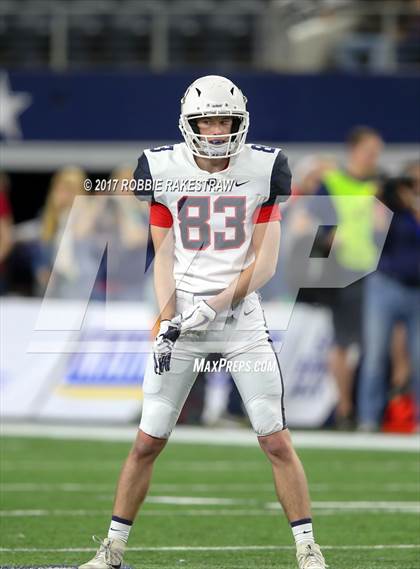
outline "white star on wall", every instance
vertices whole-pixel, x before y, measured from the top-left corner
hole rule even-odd
[[[17,139],[22,138],[22,134],[18,118],[30,105],[32,101],[32,96],[28,93],[13,93],[7,73],[0,73],[0,135],[6,139]]]

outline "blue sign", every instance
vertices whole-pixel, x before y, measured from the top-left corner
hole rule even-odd
[[[114,73],[96,72],[53,73],[49,72],[0,72],[0,95],[2,102],[0,137],[6,140],[73,141],[181,141],[178,123],[180,100],[187,86],[198,76],[214,72],[201,70],[195,73],[172,73],[158,74],[135,72]],[[230,78],[239,85],[248,98],[251,121],[249,140],[265,142],[342,142],[353,125],[365,124],[378,129],[388,143],[417,143],[420,138],[420,82],[417,76],[311,75],[284,75],[265,73],[229,74]]]

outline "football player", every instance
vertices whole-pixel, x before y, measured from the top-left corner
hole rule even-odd
[[[120,474],[108,536],[101,544],[95,558],[78,569],[115,569],[120,567],[132,525],[148,491],[155,460],[166,444],[197,375],[193,361],[212,352],[220,352],[227,361],[248,362],[247,366],[237,366],[232,373],[261,447],[271,462],[277,495],[290,523],[296,544],[299,569],[325,569],[326,565],[319,547],[314,541],[308,489],[303,467],[293,447],[285,417],[283,380],[267,329],[257,290],[273,276],[276,268],[280,237],[280,215],[278,201],[286,200],[290,193],[291,176],[286,156],[280,149],[245,144],[249,121],[245,98],[240,89],[228,79],[220,76],[207,76],[196,80],[187,90],[181,102],[180,128],[186,142],[144,151],[133,176],[139,181],[154,180],[150,211],[151,233],[155,252],[154,267],[155,292],[160,311],[160,325],[146,371],[143,385],[144,397],[141,421],[137,437]],[[252,364],[264,359],[275,365],[264,367],[274,371],[254,372]],[[145,189],[139,197],[148,196]]]

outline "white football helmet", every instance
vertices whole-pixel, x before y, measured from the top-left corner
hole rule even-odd
[[[207,158],[218,158],[229,157],[239,154],[243,148],[249,127],[249,114],[246,109],[246,98],[235,84],[225,77],[219,76],[206,76],[198,79],[190,85],[181,101],[181,110],[179,126],[188,147],[194,155]],[[198,118],[208,116],[228,116],[233,117],[232,133],[227,135],[201,135],[196,124]],[[220,142],[216,143],[219,137]]]

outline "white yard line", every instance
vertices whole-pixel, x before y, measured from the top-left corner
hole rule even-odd
[[[150,496],[145,500],[149,503],[177,505],[212,505],[216,506],[221,505],[238,505],[255,504],[256,500],[244,500],[228,498],[199,497],[181,496]]]
[[[296,548],[291,545],[249,545],[247,546],[186,546],[140,547],[127,547],[125,551],[140,552],[166,552],[189,551],[193,552],[208,551],[265,551],[288,550],[293,550]],[[420,549],[420,544],[376,544],[372,545],[323,545],[322,550],[383,550]],[[95,547],[84,548],[0,548],[0,552],[18,552],[22,553],[43,552],[65,553],[74,552],[85,552],[96,551]]]
[[[220,518],[225,517],[277,517],[282,515],[281,510],[267,510],[263,509],[257,510],[248,509],[244,510],[240,509],[220,510],[207,510],[196,509],[192,510],[143,510],[141,517],[196,517],[200,518],[209,517],[216,517]],[[45,517],[77,517],[82,518],[96,516],[109,516],[110,509],[98,511],[94,510],[67,511],[63,510],[54,511],[32,510],[27,511],[21,510],[0,512],[0,518],[17,517],[22,518]],[[357,510],[351,510],[345,511],[334,509],[323,509],[321,510],[315,510],[317,517],[326,517],[337,516],[341,514],[350,515],[358,515],[361,513]],[[418,512],[414,511],[395,510],[385,511],[382,509],[377,510],[372,507],[366,515],[374,514],[398,516],[399,515],[414,515],[418,516]]]
[[[279,512],[274,510],[254,509],[231,509],[227,510],[219,509],[211,510],[196,509],[192,510],[143,510],[140,517],[195,517],[235,517],[259,516],[263,517],[274,516],[279,516]],[[8,511],[0,511],[0,518],[15,517],[57,517],[65,516],[70,517],[103,516],[109,515],[109,510],[76,510],[72,511],[66,510],[57,510],[53,511],[43,510],[12,510]]]
[[[185,471],[204,472],[208,473],[209,470],[221,472],[229,471],[242,468],[249,470],[261,470],[262,464],[260,460],[253,461],[251,460],[244,461],[236,460],[229,461],[225,460],[214,460],[210,461],[204,460],[193,459],[182,461],[167,461],[165,464],[165,471]],[[18,458],[12,461],[10,460],[1,462],[1,470],[6,471],[26,470],[49,471],[67,471],[75,467],[75,460],[61,460],[47,459],[39,461],[35,460],[21,460]],[[87,461],[77,462],[77,471],[103,471],[107,469],[112,470],[119,471],[122,462],[112,461],[93,461]]]
[[[161,504],[177,506],[216,506],[212,510],[186,510],[182,509],[161,511],[145,510],[142,515],[149,516],[167,515],[169,513],[173,515],[192,515],[196,514],[212,516],[257,515],[275,515],[282,512],[279,502],[270,502],[262,504],[255,500],[216,498],[209,498],[161,496],[151,496],[145,501],[150,504]],[[329,515],[352,512],[385,513],[401,513],[416,514],[420,513],[420,502],[370,501],[313,501],[312,506],[315,511]],[[107,515],[108,511],[95,509],[86,510],[82,509],[15,509],[11,510],[0,510],[0,518],[15,517],[37,517],[60,516],[78,517]],[[217,506],[249,506],[249,508],[238,510],[233,508],[228,510],[217,508]]]
[[[344,510],[371,511],[373,508],[377,511],[398,512],[396,511],[420,513],[420,502],[374,501],[313,501],[311,504],[313,509],[318,510],[316,509],[323,510],[321,509],[341,511]],[[280,509],[280,506],[278,502],[270,502],[264,506],[270,509]]]
[[[0,483],[0,492],[18,493],[25,492],[45,492],[84,493],[101,494],[108,491],[113,493],[115,488],[113,484],[99,484],[66,482],[60,483]],[[223,484],[217,483],[194,484],[186,483],[177,483],[171,484],[157,483],[153,485],[152,490],[158,491],[175,492],[181,490],[188,490],[196,492],[215,492],[221,490],[235,492],[252,492],[253,494],[272,493],[274,489],[273,483],[258,484],[230,483]],[[314,483],[310,485],[311,492],[350,491],[380,491],[402,493],[420,492],[420,483],[391,483],[378,481],[370,483],[361,481],[353,483]]]
[[[255,471],[260,471],[264,466],[260,456],[246,460],[205,460],[201,459],[165,460],[165,471],[179,471],[202,472],[215,471],[222,472],[243,469]],[[26,470],[49,471],[68,471],[75,468],[75,460],[59,460],[53,459],[33,460],[23,459],[18,456],[11,460],[2,460],[0,464],[1,470],[6,471]],[[376,461],[372,455],[372,460],[364,461],[353,465],[353,469],[360,473],[385,472],[392,472],[399,473],[401,469],[400,462],[391,454],[387,460]],[[103,471],[107,469],[118,473],[120,466],[120,462],[114,460],[100,461],[90,460],[77,461],[77,471]],[[328,462],[328,469],[339,474],[349,468],[338,458]],[[404,466],[405,472],[419,473],[419,463],[414,461]]]
[[[311,506],[315,509],[339,510],[349,510],[368,511],[375,507],[376,510],[413,512],[420,513],[420,502],[406,501],[313,501]],[[251,499],[209,498],[205,498],[173,496],[152,496],[146,499],[148,503],[179,505],[212,505],[216,506],[221,505],[258,505],[258,501]],[[262,507],[269,509],[281,509],[279,502],[267,502]]]
[[[296,432],[292,430],[294,444],[299,448],[316,448],[393,451],[418,452],[420,448],[420,435],[401,435],[323,432]],[[46,424],[26,422],[2,422],[1,431],[2,436],[41,437],[57,439],[90,440],[123,441],[132,441],[136,434],[137,428],[133,426],[114,426],[110,427],[94,426],[83,426],[56,424]],[[172,442],[187,443],[227,445],[258,446],[255,434],[250,429],[211,429],[200,427],[181,426],[176,428],[171,438]]]

